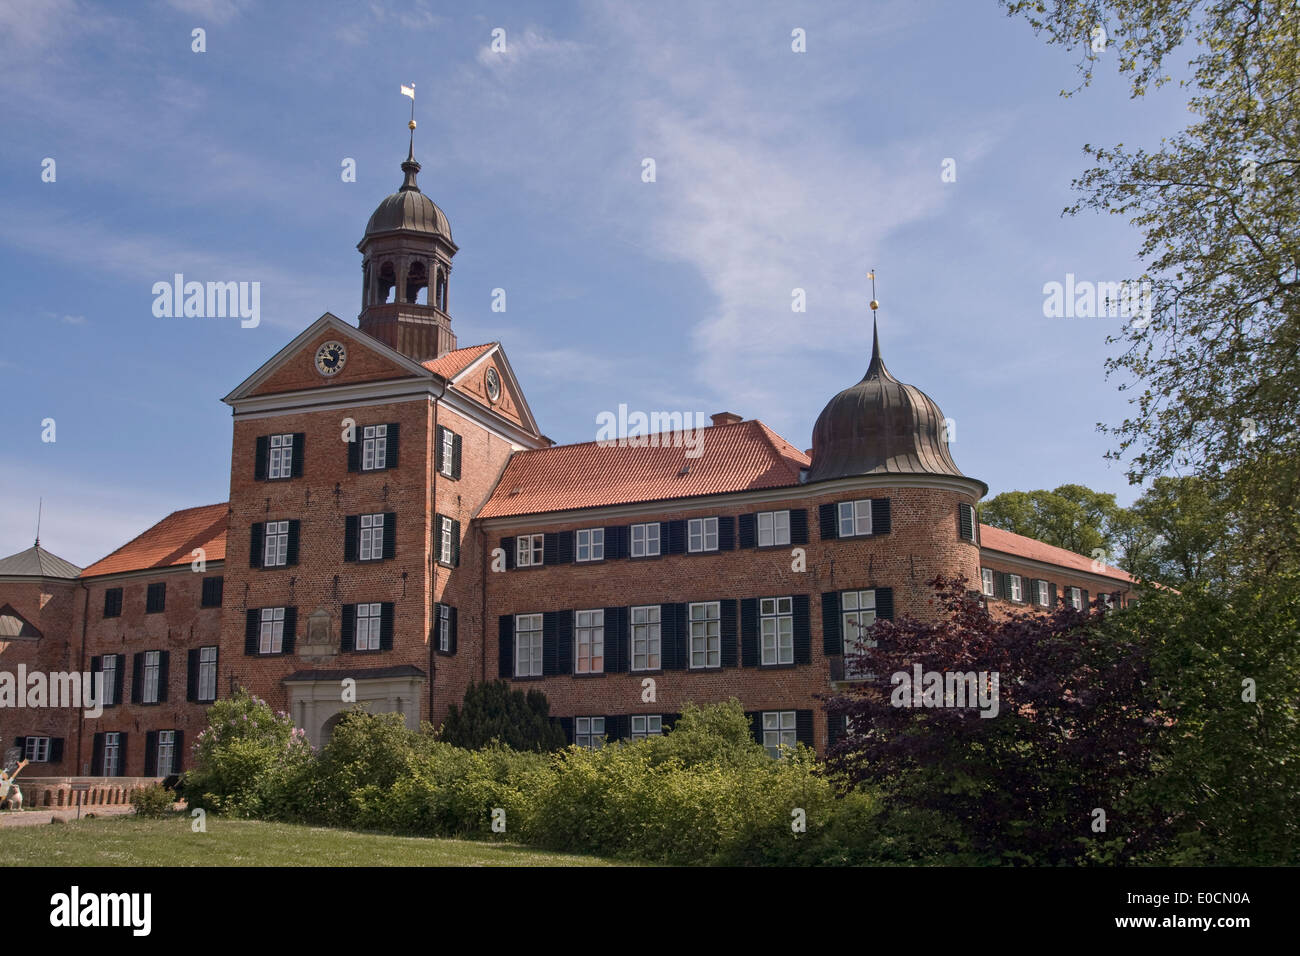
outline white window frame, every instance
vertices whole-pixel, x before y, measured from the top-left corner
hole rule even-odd
[[[630,671],[657,671],[662,669],[661,605],[649,605],[630,608],[631,652]],[[638,658],[642,659],[642,663],[638,665]]]
[[[354,632],[353,649],[359,651],[368,651],[379,650],[381,646],[382,614],[382,604],[377,602],[367,602],[354,605]]]
[[[604,528],[579,529],[575,535],[575,561],[580,562],[600,561],[604,559]]]
[[[772,666],[794,663],[793,646],[793,616],[792,597],[759,598],[760,645],[761,665]]]
[[[688,553],[705,553],[719,550],[719,538],[718,531],[719,519],[715,517],[689,519],[688,526]]]
[[[574,612],[574,674],[604,673],[605,651],[604,622],[604,609],[579,610]]]
[[[662,715],[632,715],[630,722],[630,737],[632,741],[642,740],[652,736],[661,736],[663,732],[662,727]]]
[[[690,603],[688,607],[688,638],[689,669],[696,670],[720,669],[720,659],[721,640],[720,635],[720,601]],[[702,662],[697,664],[697,659]]]
[[[51,740],[50,736],[28,736],[25,741],[24,758],[29,762],[49,762],[49,757]]]
[[[119,702],[115,701],[117,670],[119,665],[118,660],[118,655],[114,654],[101,656],[101,679],[102,683],[101,694],[103,698],[102,705],[107,706],[115,705]]]
[[[1025,600],[1024,593],[1023,580],[1022,576],[1015,574],[1008,574],[1008,584],[1010,597],[1011,601],[1022,602]]]
[[[197,680],[197,697],[199,701],[214,701],[216,697],[218,656],[219,650],[218,646],[207,646],[199,648],[199,668]]]
[[[872,499],[858,499],[858,500],[839,502],[837,511],[839,538],[867,536],[872,535]]]
[[[982,593],[986,596],[993,597],[995,593],[995,583],[994,570],[987,568],[982,568],[981,573]]]
[[[270,435],[267,469],[268,480],[275,480],[292,478],[293,452],[293,433]]]
[[[106,732],[104,739],[102,769],[104,776],[118,776],[121,769],[121,763],[122,757],[120,743],[120,732]]]
[[[515,616],[515,661],[514,673],[516,677],[526,677],[541,676],[543,672],[543,615],[539,613],[521,614]]]
[[[453,467],[455,434],[449,429],[444,427],[442,433],[442,463],[441,474],[447,477],[453,477]]]
[[[1038,604],[1045,607],[1050,605],[1050,583],[1045,580],[1038,580],[1035,586],[1037,592]]]
[[[266,655],[280,654],[283,650],[283,633],[286,607],[263,608],[260,613],[259,654]]]
[[[290,523],[287,519],[278,521],[268,521],[264,525],[263,567],[278,567],[287,565],[287,555]]]
[[[360,536],[358,548],[358,561],[378,561],[383,559],[384,541],[384,513],[374,513],[361,515],[359,520]]]
[[[775,759],[781,757],[781,746],[786,745],[792,747],[797,744],[797,712],[792,711],[763,711],[761,717],[763,736],[763,744],[769,755]]]
[[[661,534],[659,522],[632,524],[630,537],[631,543],[631,557],[652,557],[661,555],[660,538]]]
[[[175,772],[175,730],[159,730],[156,744],[155,771],[157,776],[165,777]]]
[[[453,524],[452,519],[446,516],[440,516],[439,541],[439,561],[445,565],[452,564],[454,553],[454,547]]]
[[[1071,607],[1077,610],[1083,610],[1082,599],[1082,589],[1077,587],[1069,587],[1069,595]]]
[[[386,436],[387,424],[364,426],[362,438],[363,441],[361,471],[371,471],[384,470],[386,466]]]
[[[841,636],[843,645],[845,672],[845,679],[866,679],[874,676],[865,671],[859,671],[859,662],[854,655],[865,649],[877,647],[877,641],[864,636],[876,621],[876,589],[861,589],[841,593],[840,599],[841,619]],[[862,627],[862,619],[869,612],[871,621]]]
[[[574,724],[575,744],[586,749],[599,749],[604,746],[604,739],[606,732],[604,717],[588,716],[590,717],[574,717]]]
[[[155,704],[159,702],[159,686],[161,666],[161,651],[153,650],[145,652],[142,677],[143,681],[141,696],[141,702],[145,704]]]
[[[791,544],[790,531],[790,510],[759,512],[756,517],[756,539],[758,547],[783,546]]]
[[[451,637],[450,633],[451,621],[451,606],[444,604],[438,604],[439,623],[438,629],[439,639],[439,650],[444,653],[450,653]]]
[[[542,566],[544,558],[544,533],[520,535],[516,537],[516,567]]]
[[[1113,609],[1115,606],[1114,595],[1110,592],[1101,592],[1101,597],[1105,605],[1109,609]]]

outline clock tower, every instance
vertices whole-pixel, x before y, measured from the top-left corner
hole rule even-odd
[[[363,331],[418,362],[436,360],[457,347],[448,312],[450,262],[457,251],[446,215],[416,184],[421,165],[413,158],[413,136],[407,159],[400,165],[405,178],[398,191],[383,199],[370,218],[358,247],[363,257],[363,295],[358,327]]]

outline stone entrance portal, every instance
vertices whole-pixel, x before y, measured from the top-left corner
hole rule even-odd
[[[309,742],[318,747],[324,746],[341,716],[356,704],[370,713],[397,713],[402,715],[408,728],[418,731],[420,724],[420,701],[427,675],[417,667],[406,665],[386,668],[299,671],[283,679],[289,695],[290,713],[296,726],[305,729]],[[351,688],[343,682],[349,679],[356,683]]]

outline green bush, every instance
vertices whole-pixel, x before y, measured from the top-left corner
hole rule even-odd
[[[209,726],[199,734],[194,748],[195,768],[182,776],[181,789],[189,805],[237,816],[271,819],[297,819],[302,813],[302,802],[309,792],[308,783],[313,754],[302,730],[294,728],[288,714],[272,711],[266,702],[241,690],[235,697],[214,703],[208,712]]]
[[[554,751],[567,745],[565,735],[558,722],[549,716],[549,703],[544,693],[534,688],[525,692],[513,689],[503,680],[469,684],[461,706],[451,705],[438,737],[445,742],[468,749],[482,748],[495,741],[520,751]]]
[[[159,783],[155,783],[147,787],[134,790],[130,796],[130,803],[135,809],[137,815],[150,818],[159,818],[167,816],[173,812],[177,797],[175,792]]]

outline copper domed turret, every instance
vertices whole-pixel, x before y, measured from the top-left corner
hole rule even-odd
[[[900,382],[889,372],[881,358],[878,335],[873,322],[873,353],[864,379],[834,396],[821,412],[813,429],[812,463],[806,479],[810,482],[862,475],[893,474],[941,475],[965,478],[950,455],[945,435],[945,418],[934,401],[918,388]]]

